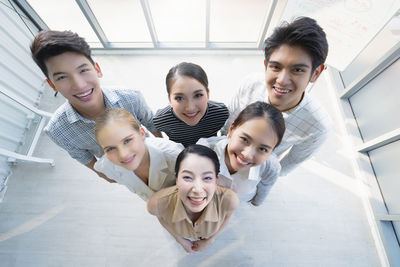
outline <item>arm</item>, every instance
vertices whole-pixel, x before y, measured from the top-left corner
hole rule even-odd
[[[199,240],[193,242],[193,250],[197,252],[205,250],[208,246],[214,242],[216,238],[224,228],[225,228],[229,221],[233,213],[237,208],[239,204],[239,199],[236,194],[232,191],[231,190],[232,197],[229,202],[231,202],[229,204],[228,211],[225,217],[223,222],[218,230],[215,234],[211,236],[207,239],[203,239]]]
[[[279,161],[277,157],[273,152],[268,159],[264,164],[265,164],[264,169],[261,174],[261,179],[257,186],[256,194],[251,201],[251,205],[258,206],[262,204],[279,175],[281,167]]]
[[[161,218],[159,213],[158,206],[159,195],[156,191],[149,199],[147,203],[147,209],[149,213],[155,216],[156,216],[160,223],[176,240],[184,249],[187,253],[191,253],[196,251],[193,250],[193,244],[191,241],[179,236],[175,235],[168,224]]]
[[[227,120],[226,120],[224,125],[221,130],[221,134],[226,136],[232,123],[236,118],[239,113],[240,113],[241,109],[240,102],[240,98],[242,87],[239,88],[239,89],[232,98],[229,105],[228,104],[229,116]]]
[[[282,167],[280,175],[284,176],[294,169],[301,163],[309,158],[320,148],[327,138],[328,132],[326,131],[321,133],[316,133],[310,136],[304,141],[302,143],[296,144],[291,147],[289,151],[280,161],[281,167]]]
[[[95,170],[94,167],[95,162],[96,164],[97,159],[94,157],[89,163],[85,164],[85,166],[97,173],[98,176],[102,178],[111,183],[116,183],[116,181],[109,178],[104,174]]]

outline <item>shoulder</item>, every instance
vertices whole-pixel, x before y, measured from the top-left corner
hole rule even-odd
[[[308,94],[306,94],[304,99],[305,101],[304,106],[298,111],[296,111],[296,116],[301,116],[311,124],[314,125],[315,130],[320,133],[325,133],[329,131],[332,127],[332,123],[331,119],[329,115],[323,106],[314,98]]]
[[[263,73],[256,73],[248,75],[242,80],[240,90],[241,91],[244,93],[246,92],[261,91],[259,90],[264,91],[266,90],[265,79],[265,74]]]
[[[219,186],[217,186],[216,195],[217,193],[218,198],[221,202],[221,207],[227,212],[233,212],[238,206],[240,201],[236,193],[230,189]]]
[[[69,127],[71,123],[68,121],[67,112],[68,104],[67,106],[65,102],[64,104],[59,107],[53,114],[47,125],[44,130],[49,137],[54,138],[52,137],[57,137],[57,138],[64,134]]]
[[[183,145],[164,138],[154,137],[147,137],[146,140],[146,144],[152,147],[157,150],[161,151],[167,154],[178,154],[181,150],[185,149]]]
[[[208,104],[208,109],[210,113],[215,113],[221,115],[221,114],[225,114],[229,116],[229,111],[225,104],[220,102],[209,101]]]
[[[223,140],[225,140],[229,138],[226,136],[212,136],[214,137],[204,138],[200,138],[196,144],[202,145],[208,147],[212,149],[214,149],[217,144]]]
[[[160,216],[165,208],[164,206],[169,204],[170,203],[169,198],[170,200],[171,196],[175,195],[177,191],[176,186],[170,186],[172,187],[165,188],[158,191],[153,194],[149,199],[147,203],[147,209],[149,213],[156,216]]]
[[[164,117],[172,116],[172,108],[171,106],[167,106],[161,109],[158,109],[154,117],[154,120],[159,119],[166,118]]]

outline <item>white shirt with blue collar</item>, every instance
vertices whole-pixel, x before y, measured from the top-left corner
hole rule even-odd
[[[115,164],[111,163],[105,155],[100,158],[94,165],[95,170],[104,173],[109,178],[114,180],[119,184],[124,185],[132,192],[136,194],[144,200],[146,201],[151,197],[153,193],[160,190],[160,189],[175,185],[176,181],[175,170],[175,162],[178,155],[184,147],[182,145],[163,138],[148,137],[144,140],[150,156],[150,167],[149,172],[148,185],[145,184],[135,173]]]
[[[258,205],[262,204],[279,175],[281,167],[277,157],[273,152],[264,163],[236,173],[234,174],[230,174],[225,162],[225,152],[229,139],[227,136],[221,136],[219,137],[202,138],[196,143],[198,144],[206,146],[214,150],[219,158],[220,166],[220,170],[218,182],[219,185],[230,189],[237,193],[238,196],[241,201],[252,201]]]

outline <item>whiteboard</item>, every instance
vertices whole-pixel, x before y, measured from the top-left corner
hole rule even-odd
[[[302,16],[307,16],[315,19],[324,30],[326,32],[329,46],[329,51],[326,63],[335,68],[342,71],[351,63],[393,16],[400,9],[400,0],[287,0],[287,4],[281,19],[291,22],[295,17]]]

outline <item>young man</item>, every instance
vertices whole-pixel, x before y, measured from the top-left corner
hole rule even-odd
[[[153,114],[139,91],[129,90],[101,90],[99,80],[103,75],[98,63],[93,61],[89,46],[84,39],[69,31],[48,31],[40,31],[31,44],[31,51],[33,59],[47,77],[47,81],[54,91],[58,92],[66,98],[67,102],[58,108],[44,130],[54,142],[68,152],[72,157],[92,170],[97,157],[101,157],[104,153],[94,137],[94,120],[104,112],[106,108],[123,108],[127,110],[141,123],[156,136],[161,136],[153,124]],[[107,178],[104,174],[96,172],[103,178],[113,183],[112,177]]]
[[[286,23],[276,28],[271,36],[265,40],[265,76],[255,75],[247,77],[233,98],[228,108],[231,114],[221,133],[226,133],[230,125],[239,113],[243,109],[249,104],[258,101],[264,101],[270,103],[282,112],[285,120],[286,131],[281,144],[273,150],[278,156],[282,156],[284,152],[288,151],[281,159],[281,175],[285,175],[311,156],[324,142],[331,124],[330,118],[323,108],[312,98],[305,91],[309,83],[315,82],[323,70],[328,50],[328,44],[324,31],[313,19],[306,17],[301,17],[290,23]]]

